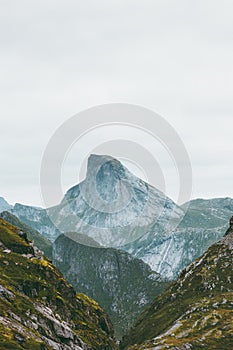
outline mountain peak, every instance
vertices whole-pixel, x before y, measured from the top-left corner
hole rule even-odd
[[[171,200],[161,192],[133,174],[118,160],[111,156],[107,155],[103,155],[91,154],[88,159],[86,178],[80,183],[74,186],[67,191],[60,207],[55,208],[60,212],[56,220],[56,224],[61,232],[81,232],[93,238],[101,245],[119,247],[134,241],[153,230],[153,232],[165,232],[164,228],[169,226],[169,231],[174,224],[170,221],[180,220],[183,215],[183,211]],[[69,220],[62,219],[69,214]]]
[[[99,154],[90,154],[90,156],[88,158],[88,166],[98,166],[100,162],[101,164],[103,163],[111,161],[113,162],[120,163],[120,161],[113,157],[109,155]]]
[[[100,209],[99,205],[101,202],[101,209],[103,209],[102,205],[107,205],[109,210],[109,205],[111,204],[115,205],[117,199],[118,200],[126,199],[127,203],[132,194],[132,186],[139,187],[140,179],[135,177],[126,167],[124,167],[120,161],[110,156],[106,155],[101,155],[91,154],[88,160],[87,172],[85,182],[82,183],[81,187],[82,193],[89,201],[92,200],[92,206],[96,207],[96,204]]]
[[[11,210],[12,208],[12,206],[2,197],[0,197],[0,212],[4,211],[5,210]]]
[[[88,159],[87,169],[87,173],[86,177],[92,176],[90,177],[96,176],[101,173],[102,178],[105,174],[105,176],[109,175],[118,174],[117,178],[118,177],[122,174],[128,171],[122,164],[120,161],[113,157],[108,155],[105,155],[91,154]]]

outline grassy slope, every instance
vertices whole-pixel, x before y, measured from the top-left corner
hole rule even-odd
[[[50,241],[44,237],[36,230],[21,221],[14,215],[6,211],[0,213],[0,217],[1,217],[6,221],[15,226],[16,226],[26,232],[27,236],[30,240],[34,241],[35,246],[36,246],[41,250],[44,252],[45,256],[49,258],[50,259],[52,259],[52,245]]]
[[[157,298],[153,305],[143,313],[135,326],[130,333],[125,339],[122,345],[123,348],[138,349],[211,349],[224,350],[233,348],[233,249],[222,242],[210,247],[204,255],[193,263],[180,274],[178,281],[173,284],[167,291]],[[130,347],[129,344],[141,344]]]
[[[68,323],[74,332],[92,349],[115,349],[114,343],[111,339],[112,335],[112,330],[111,325],[105,313],[97,303],[83,294],[76,294],[71,285],[67,282],[56,268],[46,258],[38,259],[32,255],[32,247],[25,238],[18,235],[19,229],[0,219],[0,241],[2,245],[0,249],[0,350],[12,349],[10,350],[26,349],[52,349],[43,340],[42,336],[46,331],[46,327],[50,327],[51,323],[44,315],[39,312],[37,306],[50,308],[58,319]],[[45,326],[37,329],[32,327],[33,318]],[[31,254],[27,256],[24,254]]]

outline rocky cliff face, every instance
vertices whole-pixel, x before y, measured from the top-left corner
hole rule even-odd
[[[121,337],[133,323],[136,318],[154,298],[166,288],[168,283],[162,279],[159,275],[151,270],[149,266],[142,261],[133,257],[126,252],[110,248],[101,247],[92,240],[88,241],[84,239],[85,235],[74,234],[61,235],[55,242],[54,247],[54,263],[64,274],[69,281],[77,290],[84,293],[98,301],[105,309],[112,320],[117,337]],[[71,240],[68,236],[74,237],[77,241]]]
[[[60,233],[58,229],[50,219],[46,209],[16,203],[13,208],[12,207],[11,213],[18,217],[20,221],[40,232],[43,236],[53,242]]]
[[[13,207],[2,197],[0,197],[0,212],[8,210],[11,210]]]
[[[58,270],[43,255],[41,251],[31,245],[23,231],[0,218],[0,349],[18,350],[22,349],[39,350],[45,349],[68,350],[112,350],[117,348],[113,339],[113,329],[110,321],[101,307],[93,300],[82,294],[77,294],[71,285],[66,281]]]
[[[233,241],[232,218],[230,224],[231,226],[226,235],[219,241],[213,245],[199,258],[182,271],[177,281],[165,292],[157,298],[150,308],[143,313],[122,344],[123,349],[133,349],[137,350],[146,349],[171,349],[176,350],[191,349],[195,350],[200,349],[231,349],[233,344]]]
[[[204,253],[213,243],[218,241],[225,234],[227,227],[228,219],[233,211],[233,199],[229,198],[217,198],[215,199],[205,200],[201,199],[193,200],[183,206],[188,205],[188,210],[177,228],[159,240],[152,232],[121,248],[126,250],[135,256],[141,258],[151,266],[159,273],[175,280],[184,267]]]

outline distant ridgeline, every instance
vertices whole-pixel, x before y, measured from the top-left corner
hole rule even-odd
[[[84,181],[68,190],[60,204],[47,210],[18,204],[9,210],[23,222],[32,227],[53,242],[63,232],[77,232],[88,235],[102,246],[117,248],[125,251],[149,264],[151,268],[162,276],[171,279],[176,279],[182,269],[203,253],[212,244],[223,236],[227,227],[227,222],[233,211],[233,198],[222,198],[207,200],[198,199],[182,206],[177,205],[160,191],[135,176],[117,160],[109,156],[91,155],[88,160],[87,173]],[[109,210],[116,201],[120,209],[116,212]],[[184,211],[189,204],[188,212]]]

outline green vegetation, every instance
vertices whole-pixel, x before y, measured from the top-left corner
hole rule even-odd
[[[222,241],[213,245],[205,254],[190,265],[181,273],[177,282],[173,283],[167,291],[158,297],[155,301],[152,306],[145,311],[122,343],[122,348],[132,349],[154,349],[157,345],[159,349],[183,349],[183,347],[189,349],[212,349],[223,350],[230,349],[232,345],[233,333],[233,256],[232,245],[226,244],[224,238]],[[233,236],[230,241],[233,242]]]
[[[0,218],[0,342],[0,350],[9,349],[13,350],[26,349],[40,350],[44,349],[53,350],[52,342],[59,344],[67,344],[72,348],[86,344],[86,349],[101,350],[117,349],[113,339],[113,331],[111,323],[104,311],[95,301],[81,294],[77,294],[73,288],[53,265],[50,261],[42,257],[38,258],[26,237],[19,229]]]
[[[6,211],[0,213],[0,217],[4,219],[4,220],[17,227],[24,231],[27,235],[28,239],[33,241],[35,245],[36,246],[50,259],[52,259],[52,245],[50,241],[44,237],[37,231],[31,227],[21,221],[14,215]]]
[[[84,293],[98,302],[107,312],[114,326],[116,336],[119,340],[127,331],[140,314],[155,298],[159,294],[165,290],[170,282],[162,279],[159,274],[151,270],[147,264],[125,252],[117,249],[94,246],[94,240],[90,239],[90,247],[78,242],[70,239],[70,233],[68,238],[66,235],[60,235],[55,242],[54,247],[54,263],[66,277],[76,290]],[[80,239],[83,243],[83,236],[76,234],[72,234],[73,238]]]

